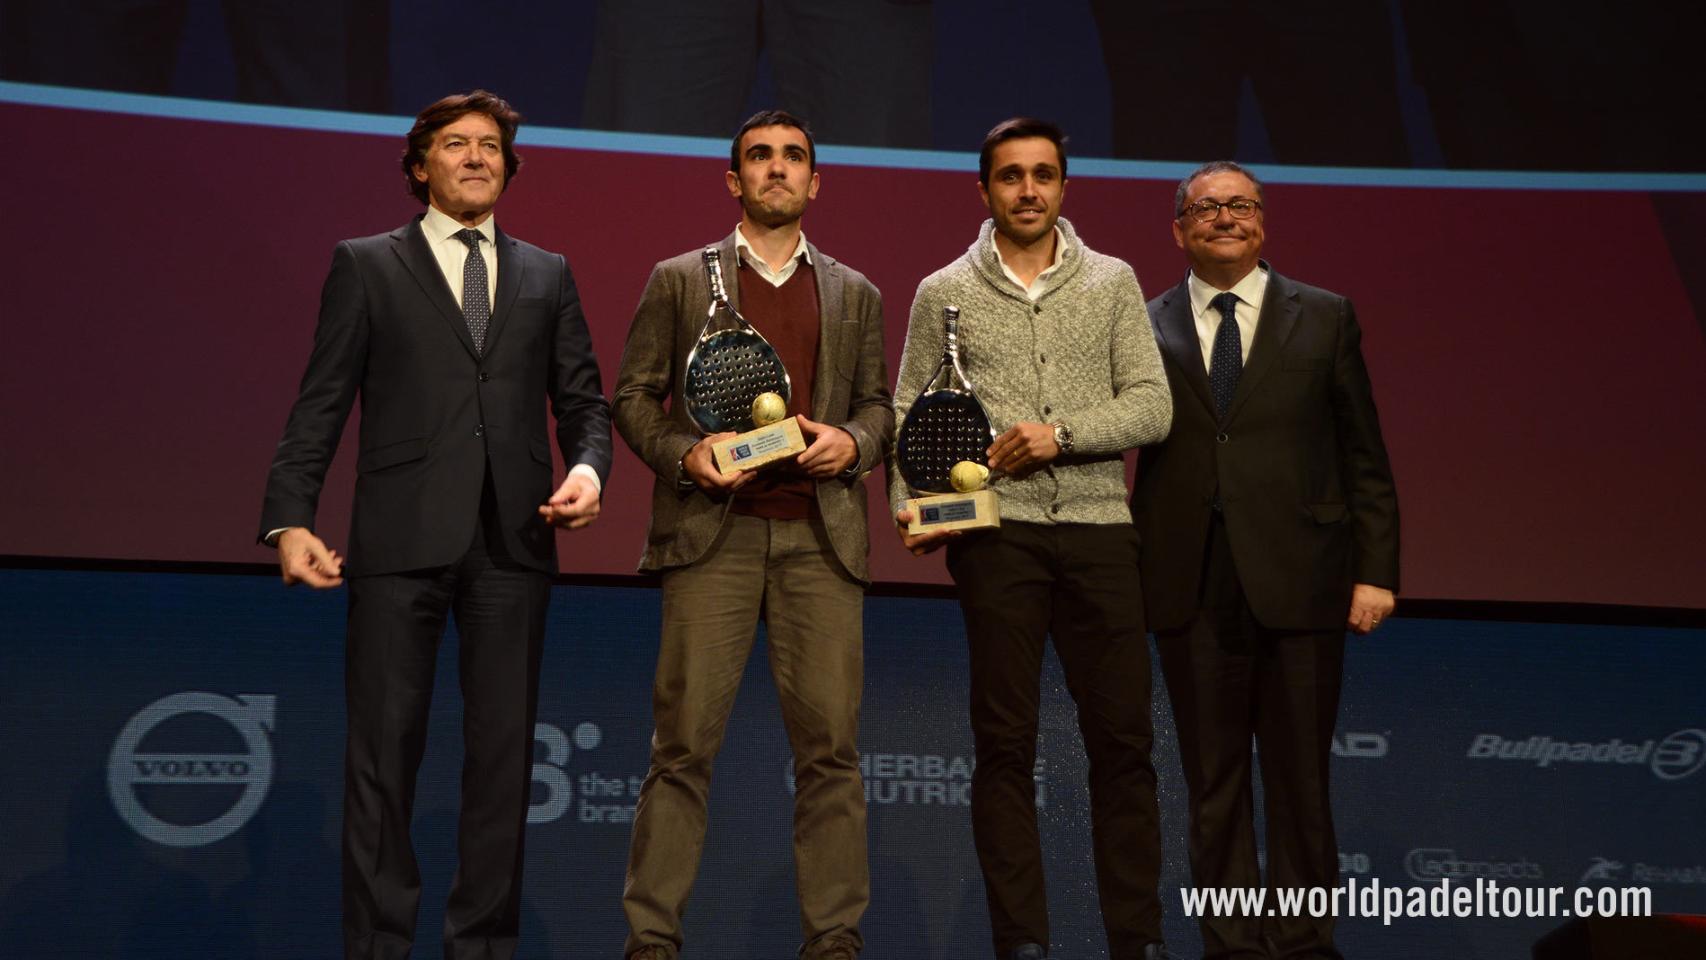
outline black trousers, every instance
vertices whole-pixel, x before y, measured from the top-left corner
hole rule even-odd
[[[974,838],[986,888],[996,957],[1003,958],[1021,943],[1049,944],[1049,927],[1033,780],[1040,701],[1040,675],[1045,643],[1052,636],[1075,705],[1089,763],[1092,836],[1099,900],[1112,960],[1140,957],[1143,945],[1162,940],[1159,883],[1160,847],[1155,777],[1152,764],[1151,673],[1138,571],[1138,536],[1130,525],[1044,525],[1009,522],[996,529],[963,537],[949,546],[948,567],[958,588],[970,649],[970,715],[977,759],[971,787]]]
[[[524,837],[529,799],[540,660],[550,581],[545,573],[513,563],[503,549],[489,487],[477,535],[465,556],[451,567],[410,573],[350,578],[346,663],[347,730],[343,836],[343,928],[346,960],[390,960],[407,957],[412,946],[420,894],[420,875],[410,837],[417,774],[423,754],[438,646],[451,614],[459,630],[459,672],[463,704],[464,760],[458,833],[458,865],[447,903],[444,935],[446,960],[505,960],[515,952],[520,912]]]
[[[1188,847],[1194,883],[1200,887],[1260,887],[1253,822],[1251,737],[1259,750],[1266,817],[1267,887],[1330,887],[1338,883],[1338,857],[1329,798],[1329,760],[1340,690],[1345,641],[1344,631],[1286,632],[1264,629],[1252,615],[1238,579],[1224,525],[1217,516],[1211,525],[1199,613],[1185,629],[1157,634],[1162,669],[1174,713],[1189,798],[1190,820]],[[1224,958],[1338,958],[1331,917],[1203,917],[1204,960]]]

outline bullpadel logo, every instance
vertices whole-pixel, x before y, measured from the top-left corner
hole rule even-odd
[[[1516,761],[1531,763],[1541,768],[1565,764],[1646,766],[1656,778],[1669,781],[1687,778],[1706,766],[1706,729],[1686,728],[1674,732],[1660,740],[1626,741],[1616,738],[1603,741],[1576,742],[1557,740],[1549,736],[1533,736],[1518,740],[1490,733],[1477,734],[1466,752],[1467,759]]]
[[[150,703],[131,718],[116,738],[108,762],[108,793],[118,815],[141,836],[168,847],[195,847],[214,843],[238,831],[260,808],[270,787],[275,763],[269,736],[275,725],[276,695],[240,694],[234,698],[206,692],[181,692]],[[204,714],[221,720],[237,733],[245,748],[244,752],[155,752],[144,749],[144,742],[159,725],[188,714]],[[145,802],[140,788],[154,785],[189,791],[236,790],[233,802],[222,812],[199,823],[176,823],[163,818]]]

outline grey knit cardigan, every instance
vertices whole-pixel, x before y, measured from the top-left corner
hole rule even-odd
[[[1041,523],[1129,523],[1122,451],[1165,439],[1172,422],[1171,396],[1137,278],[1129,264],[1086,248],[1066,218],[1057,221],[1066,244],[1061,264],[1035,304],[1001,269],[993,239],[993,220],[985,220],[978,238],[963,256],[921,281],[914,300],[894,394],[897,422],[901,422],[941,360],[944,340],[942,310],[946,304],[960,307],[959,338],[963,365],[998,434],[1020,422],[1063,422],[1073,431],[1073,452],[1021,479],[998,477],[990,488],[998,492],[1002,520]],[[891,457],[889,489],[892,509],[898,511],[910,493]]]

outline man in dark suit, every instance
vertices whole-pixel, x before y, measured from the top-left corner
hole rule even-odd
[[[773,675],[794,756],[794,843],[804,960],[853,960],[863,945],[859,924],[869,899],[865,806],[856,742],[862,687],[862,606],[868,550],[866,478],[892,444],[894,422],[884,361],[881,295],[868,279],[807,243],[799,222],[819,186],[813,141],[803,120],[781,111],[764,111],[747,120],[733,140],[726,188],[742,207],[741,221],[719,245],[729,299],[774,346],[793,382],[787,412],[798,417],[808,447],[795,458],[759,472],[723,477],[711,459],[712,444],[733,434],[703,435],[688,414],[682,391],[687,358],[706,322],[710,300],[700,249],[658,263],[635,311],[614,396],[614,416],[623,438],[655,473],[651,523],[640,569],[662,572],[663,619],[653,702],[655,724],[650,768],[638,797],[624,893],[628,960],[672,960],[683,946],[682,920],[706,831],[711,772],[760,617],[765,621]]]
[[[595,519],[610,464],[609,415],[575,285],[564,259],[497,231],[491,211],[520,164],[513,147],[519,114],[493,94],[479,91],[438,100],[417,116],[403,161],[404,178],[427,212],[389,234],[340,242],[324,287],[314,347],[269,474],[260,530],[264,542],[276,544],[284,580],[327,589],[349,579],[346,667],[347,730],[343,836],[343,927],[346,960],[407,957],[412,944],[421,882],[409,835],[416,773],[423,753],[438,643],[452,612],[458,625],[465,742],[458,867],[446,907],[446,958],[508,958],[515,951],[544,618],[555,561],[554,527],[580,528]],[[324,477],[357,394],[363,406],[348,562],[311,530]],[[568,476],[553,493],[545,400],[551,404]]]
[[[1148,624],[1155,631],[1178,732],[1191,809],[1189,846],[1194,882],[1200,886],[1261,887],[1253,827],[1250,742],[1260,751],[1267,818],[1267,886],[1334,886],[1339,872],[1328,792],[1328,763],[1340,688],[1346,628],[1366,634],[1392,612],[1398,582],[1398,517],[1395,491],[1352,306],[1344,297],[1282,277],[1259,258],[1264,236],[1263,187],[1234,162],[1218,161],[1199,168],[1177,187],[1173,233],[1192,268],[1186,280],[1147,305],[1174,396],[1174,426],[1166,441],[1141,449],[1132,511],[1142,537],[1141,566]],[[1337,957],[1330,918],[1204,917],[1205,957]]]

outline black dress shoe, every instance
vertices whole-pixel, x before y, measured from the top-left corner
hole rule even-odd
[[[1009,960],[1045,960],[1047,955],[1044,947],[1035,943],[1025,943],[1014,948],[1009,955]]]

